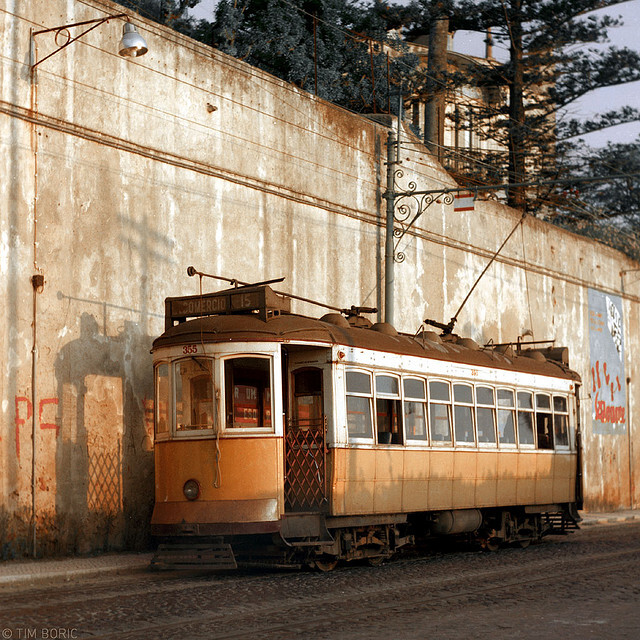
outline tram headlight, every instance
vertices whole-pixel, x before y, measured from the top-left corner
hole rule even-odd
[[[191,501],[195,500],[199,497],[200,493],[200,486],[198,482],[194,479],[188,479],[183,486],[183,492],[186,498]]]

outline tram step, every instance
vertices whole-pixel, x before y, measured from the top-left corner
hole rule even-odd
[[[579,530],[580,528],[577,520],[566,514],[557,513],[553,514],[546,514],[545,522],[548,528],[547,533],[552,534],[561,535],[571,531]]]
[[[161,544],[151,561],[151,566],[157,568],[182,569],[211,569],[220,570],[237,569],[237,564],[230,544]]]

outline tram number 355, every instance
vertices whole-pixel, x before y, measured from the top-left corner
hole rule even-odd
[[[191,345],[187,345],[183,346],[183,354],[197,354],[198,352],[198,346],[197,344],[193,344]]]

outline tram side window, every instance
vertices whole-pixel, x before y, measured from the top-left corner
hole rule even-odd
[[[516,445],[515,420],[515,410],[514,391],[506,389],[498,389],[497,393],[498,405],[498,427],[499,441],[500,445]]]
[[[553,434],[553,430],[551,404],[550,396],[546,394],[536,394],[536,430],[538,449],[554,449]]]
[[[429,419],[431,440],[435,444],[451,444],[451,397],[449,383],[438,381],[429,381]]]
[[[553,396],[554,422],[554,432],[556,449],[557,448],[569,447],[568,420],[568,406],[566,397],[558,396]]]
[[[407,440],[427,441],[426,416],[426,396],[425,381],[418,379],[404,379],[403,383],[404,395],[404,412],[405,434]]]
[[[372,418],[372,393],[371,376],[367,373],[356,371],[346,371],[346,387],[347,423],[349,439],[373,439]]]
[[[375,379],[376,387],[376,413],[377,435],[379,444],[402,444],[403,440],[402,435],[402,413],[400,395],[399,381],[397,377],[388,375],[376,375]]]
[[[531,392],[517,392],[518,412],[518,440],[520,445],[535,445],[533,425],[533,398]]]
[[[492,444],[496,444],[495,421],[495,397],[494,390],[490,387],[484,387],[476,386],[477,420],[477,430],[479,443]]]
[[[213,387],[213,360],[209,358],[201,358],[193,357],[176,363],[174,371],[175,395],[176,432],[213,429],[214,416]]]
[[[475,442],[473,414],[473,389],[470,385],[464,384],[453,384],[454,400],[454,431],[456,444],[471,445]]]
[[[269,358],[249,357],[239,357],[224,360],[226,427],[235,429],[244,428],[271,428],[271,362]]]
[[[166,434],[169,432],[170,420],[169,408],[170,400],[169,365],[165,363],[156,366],[155,403],[155,430],[157,435]]]

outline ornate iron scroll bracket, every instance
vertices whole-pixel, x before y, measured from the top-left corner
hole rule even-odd
[[[395,262],[402,263],[406,257],[405,253],[398,250],[398,246],[407,232],[412,228],[415,223],[427,210],[433,203],[453,204],[454,196],[450,188],[428,191],[417,191],[417,184],[413,181],[409,182],[406,189],[401,189],[398,181],[404,177],[404,170],[396,169],[393,175],[393,192],[385,194],[385,198],[392,198],[394,202],[393,215],[395,224],[393,233],[394,239],[393,258]]]

